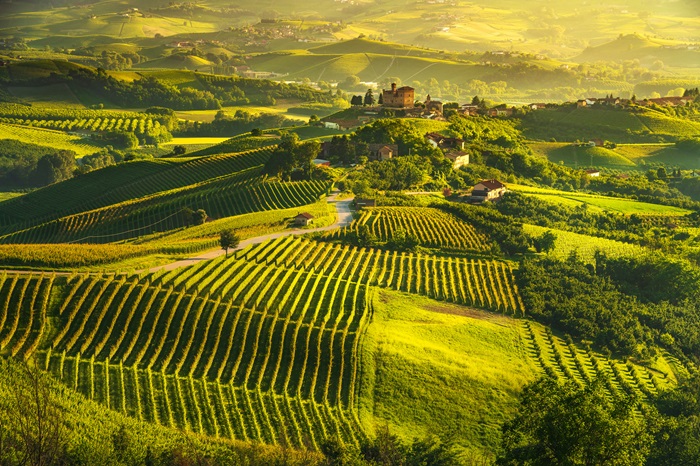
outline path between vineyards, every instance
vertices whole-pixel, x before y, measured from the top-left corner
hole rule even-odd
[[[354,198],[350,198],[342,200],[337,200],[338,192],[335,192],[327,198],[327,202],[335,206],[337,213],[337,218],[334,224],[325,227],[300,229],[296,228],[261,236],[249,238],[241,241],[236,248],[231,248],[230,251],[234,251],[239,250],[251,245],[262,243],[269,240],[294,235],[302,235],[317,232],[327,231],[347,226],[353,221],[353,211],[351,207]],[[160,266],[149,268],[147,272],[154,272],[160,270],[169,271],[181,267],[189,266],[202,261],[213,259],[227,253],[222,249],[216,249],[201,254],[197,256],[181,260]],[[136,272],[139,273],[147,271],[145,270]]]
[[[342,200],[337,199],[339,192],[335,192],[327,198],[327,202],[335,206],[337,213],[337,218],[335,223],[325,227],[300,229],[296,228],[275,233],[246,239],[241,241],[236,248],[231,248],[230,251],[234,251],[242,249],[250,245],[257,244],[273,239],[294,235],[302,235],[317,232],[327,231],[350,225],[353,220],[353,211],[351,207],[354,198],[349,198]],[[196,256],[145,270],[140,270],[135,273],[152,272],[160,270],[170,271],[177,268],[189,266],[199,262],[216,258],[227,253],[222,249],[215,249],[203,253]],[[42,272],[35,270],[6,270],[0,269],[0,271],[16,274],[36,274]],[[53,272],[58,276],[70,276],[72,272],[57,271]],[[51,273],[51,271],[43,270],[43,272]]]

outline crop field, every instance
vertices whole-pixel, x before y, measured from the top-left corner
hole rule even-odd
[[[395,207],[364,208],[360,218],[342,230],[330,233],[329,238],[339,237],[352,232],[357,232],[360,226],[367,226],[372,233],[382,242],[390,240],[396,230],[400,229],[418,238],[422,246],[460,251],[483,252],[490,249],[487,238],[478,232],[470,225],[449,214],[443,212],[437,209],[429,208]]]
[[[257,168],[194,186],[170,190],[138,200],[118,203],[111,206],[64,217],[0,237],[0,242],[17,243],[112,242],[175,229],[188,225],[190,220],[185,213],[187,208],[194,210],[204,209],[210,218],[223,218],[250,212],[289,208],[313,203],[330,190],[327,182],[294,182],[286,183],[266,182]]]
[[[46,268],[62,270],[90,269],[109,270],[126,270],[149,267],[149,256],[157,255],[166,256],[168,260],[219,246],[219,232],[233,228],[241,239],[265,235],[285,230],[293,223],[293,219],[300,209],[296,207],[289,209],[279,209],[234,216],[208,222],[202,225],[192,226],[171,232],[143,236],[130,242],[99,244],[82,244],[78,243],[62,244],[59,249],[50,244],[0,244],[0,266],[15,268]],[[335,222],[336,212],[326,201],[320,201],[314,204],[303,206],[303,210],[312,214],[316,219],[316,225]],[[144,258],[136,262],[123,262],[134,258]]]
[[[567,231],[542,227],[525,223],[524,228],[525,232],[533,236],[540,236],[549,230],[556,235],[555,249],[548,254],[557,258],[564,259],[574,252],[580,260],[590,263],[594,263],[594,254],[599,251],[604,253],[609,257],[632,256],[640,256],[648,251],[641,246],[603,238],[599,238]]]
[[[596,208],[602,210],[627,214],[633,214],[655,216],[683,216],[689,214],[689,210],[675,207],[642,202],[631,199],[617,198],[581,193],[572,193],[544,188],[536,188],[523,185],[509,184],[508,188],[514,191],[529,195],[532,195],[551,202],[565,202],[574,205],[585,204]]]
[[[567,343],[538,324],[419,297],[402,298],[403,293],[369,286],[378,272],[373,258],[353,260],[349,256],[368,252],[351,248],[328,247],[340,255],[329,263],[322,243],[319,260],[308,266],[295,261],[296,246],[314,242],[292,239],[263,244],[192,267],[144,275],[0,275],[0,295],[6,297],[0,313],[0,354],[22,358],[36,356],[41,366],[68,387],[108,408],[136,419],[216,437],[318,447],[324,439],[336,435],[348,443],[356,443],[373,429],[372,418],[390,420],[405,435],[422,415],[442,431],[486,413],[488,435],[471,432],[465,437],[491,443],[502,417],[512,411],[516,389],[536,376],[533,368],[585,384],[602,372],[610,377],[608,389],[612,397],[624,390],[646,398],[676,381],[661,357],[655,368],[623,363]],[[485,403],[467,411],[459,404],[429,415],[444,388],[427,378],[427,363],[434,359],[450,371],[448,392],[457,395],[467,388]],[[411,407],[401,394],[395,403],[387,403],[393,389],[414,386]],[[464,282],[479,283],[479,272],[472,268],[459,278]],[[425,272],[446,287],[450,273]],[[505,391],[499,400],[486,396],[496,387]],[[465,359],[456,349],[454,341],[474,357]],[[300,248],[305,255],[317,248]],[[386,333],[389,320],[394,331]],[[396,380],[399,369],[405,375]],[[416,390],[429,396],[416,396]]]
[[[1,276],[0,293],[8,298],[0,316],[0,352],[25,359],[36,353],[49,372],[87,397],[136,418],[209,435],[276,443],[282,440],[301,447],[307,439],[315,449],[325,438],[336,435],[353,444],[363,435],[356,417],[359,341],[369,320],[366,283],[344,279],[347,269],[359,266],[346,262],[332,271],[317,272],[256,264],[234,257],[218,259],[207,264],[209,270],[220,266],[215,274],[190,268],[156,276],[74,275],[53,288],[54,276]],[[48,319],[57,319],[58,327],[44,342]],[[50,294],[60,298],[49,312],[48,306]]]

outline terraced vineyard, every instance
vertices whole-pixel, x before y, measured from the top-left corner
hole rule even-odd
[[[299,447],[307,442],[316,448],[324,438],[336,435],[353,444],[363,435],[355,414],[360,339],[370,318],[366,283],[341,279],[349,265],[324,273],[272,266],[248,274],[249,280],[234,280],[239,271],[253,265],[235,257],[223,262],[230,271],[228,277],[219,276],[217,281],[203,280],[186,269],[160,277],[76,275],[52,289],[53,278],[3,276],[0,292],[9,298],[0,323],[0,348],[9,355],[27,358],[36,353],[47,369],[67,385],[112,408],[142,419],[206,434],[276,443],[283,438]],[[47,315],[48,296],[53,293],[57,298],[55,308]],[[225,288],[215,292],[217,283]]]
[[[419,239],[420,243],[424,246],[452,250],[478,252],[483,252],[489,249],[488,239],[483,235],[479,233],[470,225],[461,221],[453,216],[437,209],[429,208],[401,207],[381,207],[364,209],[361,217],[351,225],[340,231],[331,233],[330,238],[338,237],[351,232],[356,232],[360,226],[367,226],[372,233],[382,242],[390,240],[397,230],[401,229]]]
[[[341,263],[358,263],[354,268],[344,268],[343,277],[352,280],[357,280],[374,285],[427,296],[431,298],[495,310],[520,316],[525,312],[513,278],[511,262],[434,256],[368,249],[314,242],[297,238],[285,238],[254,246],[243,252],[245,259],[264,265],[272,264],[323,272],[337,269]],[[196,268],[191,273],[204,273]],[[206,274],[217,273],[209,269]]]
[[[133,181],[86,202],[77,202],[67,210],[81,210],[80,213],[62,216],[34,225],[37,221],[31,218],[27,220],[25,229],[11,223],[6,228],[9,232],[0,237],[0,241],[5,243],[110,242],[187,226],[191,219],[184,213],[188,209],[204,209],[211,218],[220,218],[252,212],[295,207],[313,203],[329,190],[329,183],[320,181],[310,181],[285,183],[267,182],[261,171],[260,165],[269,154],[269,150],[257,150],[243,154],[176,162],[173,167],[159,170],[148,176]],[[57,195],[61,193],[40,193],[36,198],[29,196],[21,203],[3,205],[7,218],[17,217],[30,204],[44,200],[47,195]],[[87,210],[82,209],[101,205],[105,206]]]
[[[136,200],[159,193],[189,186],[199,186],[207,182],[213,182],[242,171],[262,166],[270,155],[270,150],[263,149],[203,158],[191,159],[160,159],[152,161],[136,161],[109,167],[25,195],[20,203],[17,199],[0,204],[0,221],[5,230],[21,225],[25,228],[65,216],[98,209],[120,203]],[[56,199],[62,200],[57,210]]]

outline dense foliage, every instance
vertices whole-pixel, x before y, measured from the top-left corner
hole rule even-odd
[[[578,338],[593,342],[596,346],[625,355],[647,358],[653,357],[653,346],[663,346],[694,360],[700,359],[700,332],[696,323],[700,320],[700,300],[697,293],[700,275],[691,265],[661,255],[632,257],[609,257],[597,253],[595,265],[582,263],[574,254],[564,261],[547,258],[524,260],[516,275],[519,288],[528,311],[535,319]]]
[[[498,213],[491,205],[475,206],[453,203],[447,204],[435,204],[436,207],[454,215],[469,224],[473,226],[481,233],[491,238],[497,242],[503,252],[509,255],[520,254],[527,252],[531,241],[530,237],[524,232],[521,223],[513,222],[511,218]]]
[[[573,382],[561,384],[552,378],[542,378],[524,388],[520,396],[520,406],[517,415],[503,427],[503,442],[504,452],[497,461],[497,465],[566,465],[570,466],[599,465],[623,466],[643,464],[650,450],[652,435],[645,419],[635,415],[636,400],[628,397],[610,399],[606,394],[604,381],[598,380],[582,388]]]
[[[25,143],[15,140],[0,140],[0,184],[6,189],[37,187],[43,186],[67,179],[73,176],[73,172],[76,167],[75,160],[76,154],[71,151],[53,149],[33,144]]]

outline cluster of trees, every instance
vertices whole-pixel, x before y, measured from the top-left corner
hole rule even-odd
[[[205,89],[215,95],[223,106],[247,104],[266,105],[274,105],[277,99],[291,99],[300,101],[332,104],[336,107],[343,108],[347,106],[343,93],[330,89],[325,92],[316,90],[310,87],[296,84],[290,84],[268,80],[250,79],[233,76],[234,77],[213,76],[198,74],[199,81],[204,85]]]
[[[279,144],[266,163],[264,168],[265,172],[280,179],[288,181],[294,179],[311,179],[314,171],[313,161],[317,156],[320,150],[320,143],[315,140],[301,142],[297,133],[285,133],[282,137]]]
[[[179,88],[162,82],[155,78],[147,76],[130,82],[119,80],[110,76],[102,69],[93,70],[88,68],[72,69],[68,75],[54,75],[48,79],[58,82],[70,82],[89,90],[109,101],[116,103],[125,107],[144,106],[160,106],[178,110],[187,109],[216,109],[221,107],[220,101],[211,92],[188,87]]]
[[[0,186],[11,189],[18,189],[40,187],[71,178],[76,167],[75,159],[76,155],[73,151],[55,149],[28,143],[24,143],[16,140],[0,140]]]
[[[80,60],[85,64],[88,64],[108,70],[121,70],[130,69],[133,65],[148,61],[148,58],[139,54],[135,51],[130,51],[126,50],[122,52],[102,50],[101,52],[92,47],[82,47],[69,51],[65,51],[72,55],[80,57],[95,57],[86,63],[85,60]]]
[[[533,465],[602,465],[621,466],[632,465],[667,466],[699,464],[700,460],[700,377],[695,375],[681,381],[677,389],[660,392],[647,404],[624,392],[615,397],[607,396],[605,379],[597,379],[587,386],[580,386],[571,381],[561,382],[549,377],[542,378],[526,386],[520,395],[519,409],[514,417],[503,426],[502,449],[496,462],[498,466]]]
[[[528,259],[523,261],[516,274],[518,286],[529,314],[539,321],[583,340],[590,341],[597,347],[625,356],[648,358],[654,355],[654,348],[660,345],[684,357],[698,361],[700,353],[700,331],[695,323],[700,319],[700,273],[687,263],[669,259],[661,255],[620,258],[610,258],[599,252],[595,264],[586,264],[573,255],[564,261],[548,258]]]

